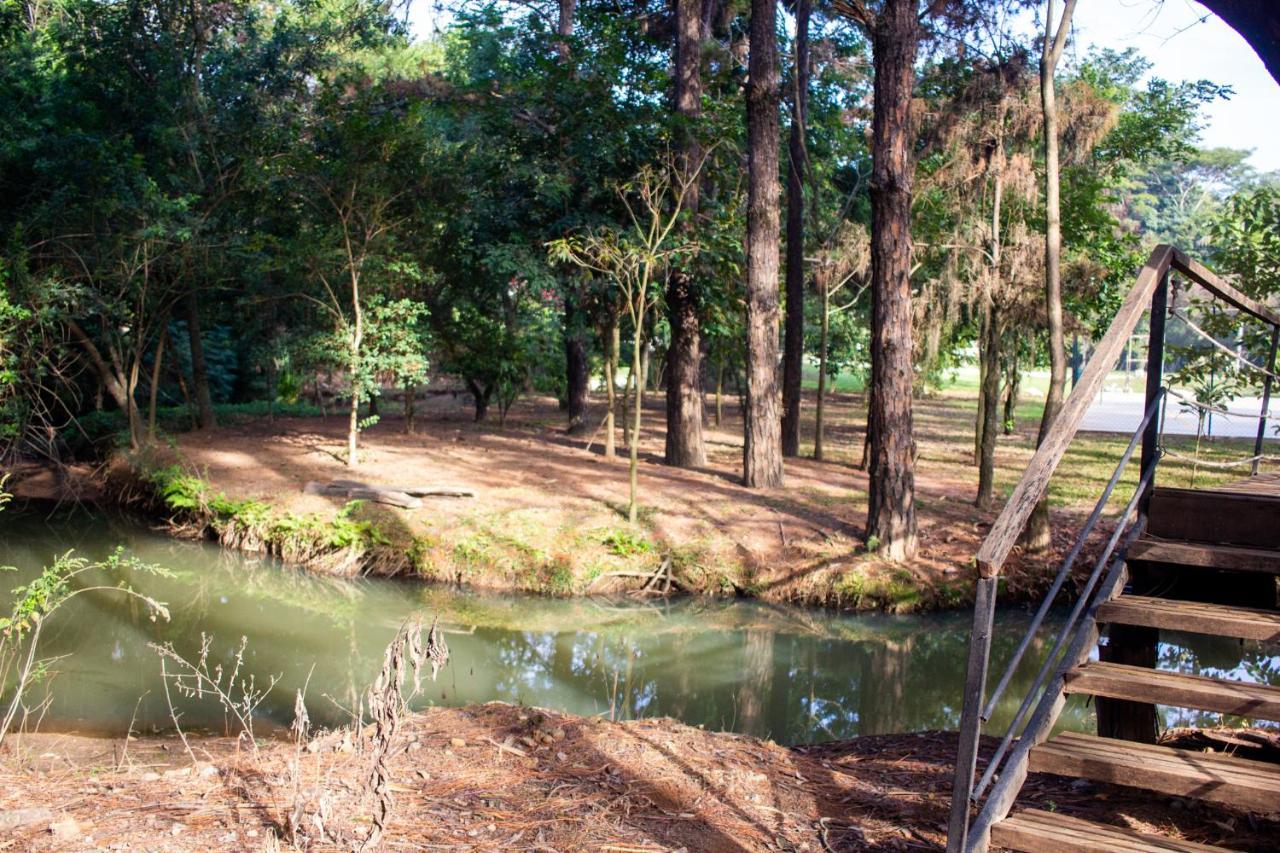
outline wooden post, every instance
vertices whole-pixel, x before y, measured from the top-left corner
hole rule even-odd
[[[1100,736],[1153,744],[1157,733],[1155,706],[1148,703],[1140,703],[1096,697],[1097,730]],[[1166,272],[1152,295],[1148,344],[1145,408],[1149,409],[1162,392],[1165,331],[1170,275]],[[1150,667],[1155,667],[1157,634],[1156,630],[1113,625],[1109,628],[1107,645],[1099,651],[1102,660]],[[1145,473],[1156,463],[1163,418],[1158,414],[1149,421],[1143,434],[1140,472]],[[1139,524],[1144,525],[1155,481],[1153,475],[1138,503]],[[1143,572],[1131,568],[1131,582],[1143,583]]]
[[[1276,370],[1277,345],[1280,341],[1280,326],[1273,326],[1271,336],[1269,353],[1266,368],[1269,371],[1264,378],[1262,402],[1254,451],[1254,457],[1260,457],[1262,453],[1272,388],[1273,374]],[[1259,473],[1261,458],[1255,458],[1252,464],[1251,474],[1255,476]]]
[[[971,636],[954,774],[952,801],[947,840],[947,853],[962,853],[966,850],[970,811],[970,799],[973,788],[981,726],[981,715],[990,656],[998,578],[993,576],[980,578],[976,582],[973,626]]]
[[[1147,411],[1160,393],[1163,385],[1163,363],[1169,280],[1169,274],[1166,270],[1152,296],[1149,327],[1148,356],[1144,410]],[[1147,471],[1156,461],[1160,436],[1163,426],[1162,417],[1153,417],[1148,423],[1143,435],[1140,462],[1140,474]],[[1155,481],[1152,477],[1146,493],[1140,499],[1138,511],[1139,517],[1145,519],[1151,493],[1154,488]]]

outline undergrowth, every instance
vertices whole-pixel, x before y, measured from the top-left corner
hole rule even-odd
[[[156,469],[147,476],[158,500],[169,514],[171,523],[187,531],[209,536],[224,545],[246,551],[266,553],[288,562],[305,564],[339,574],[369,573],[396,574],[408,568],[411,562],[410,554],[390,547],[391,543],[377,523],[358,516],[365,502],[352,500],[331,517],[316,513],[299,514],[280,510],[261,500],[228,498],[223,492],[215,492],[207,481],[175,464]]]

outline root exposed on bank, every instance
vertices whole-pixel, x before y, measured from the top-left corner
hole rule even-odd
[[[387,784],[397,797],[379,849],[693,851],[938,849],[944,840],[955,734],[937,733],[869,737],[811,747],[789,748],[747,736],[709,732],[664,719],[616,723],[497,703],[460,709],[434,708],[405,718],[387,760]],[[350,732],[315,737],[299,752],[288,742],[267,742],[255,759],[229,742],[201,741],[212,761],[192,768],[173,741],[133,741],[130,767],[117,770],[113,742],[45,735],[21,745],[27,760],[10,753],[0,765],[0,817],[24,809],[40,818],[10,834],[18,849],[82,849],[128,843],[132,848],[165,850],[262,849],[285,834],[295,784],[324,789],[333,836],[362,841],[374,830],[371,805],[363,795],[370,756],[352,748]],[[1115,787],[1033,775],[1021,803],[1096,820],[1115,814],[1136,829],[1244,850],[1269,849],[1280,832],[1279,823],[1192,801],[1173,801]],[[308,778],[294,779],[291,762]]]

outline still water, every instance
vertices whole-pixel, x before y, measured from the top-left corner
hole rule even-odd
[[[244,671],[260,685],[279,679],[258,709],[258,731],[289,726],[297,690],[305,688],[310,718],[321,725],[347,722],[352,702],[374,678],[386,645],[405,620],[418,613],[428,622],[437,613],[451,650],[451,664],[415,703],[455,705],[500,700],[618,718],[669,716],[710,729],[740,731],[794,744],[867,734],[957,727],[969,614],[847,616],[740,601],[683,600],[649,605],[590,599],[565,600],[479,594],[407,582],[321,578],[200,543],[178,541],[124,520],[80,515],[58,520],[8,511],[0,516],[0,564],[18,568],[0,576],[0,588],[6,592],[70,549],[87,558],[102,559],[119,547],[170,574],[129,573],[129,586],[169,605],[171,620],[151,621],[145,608],[115,591],[86,593],[55,613],[45,627],[39,651],[50,663],[51,677],[32,693],[50,699],[40,729],[100,733],[167,730],[174,727],[153,644],[169,643],[190,661],[198,657],[202,634],[211,637],[210,665],[229,666],[244,637]],[[1213,638],[1165,637],[1160,658],[1166,668],[1280,684],[1279,649]],[[992,671],[999,672],[1030,620],[1027,611],[1010,609],[999,614]],[[173,698],[186,730],[222,731],[226,721],[217,703]],[[988,730],[1002,731],[1034,672],[1025,664]],[[1092,706],[1073,698],[1060,725],[1079,730],[1093,729]],[[1165,709],[1165,723],[1186,725],[1199,719],[1190,712]],[[1036,664],[1052,642],[1046,629],[1033,654]]]

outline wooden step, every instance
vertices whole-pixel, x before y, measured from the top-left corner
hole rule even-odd
[[[1223,853],[1227,849],[1136,832],[1125,828],[1098,824],[1058,813],[1029,809],[1017,813],[994,825],[992,829],[992,841],[994,846],[1031,853],[1055,853],[1059,851],[1074,851],[1082,853],[1148,853],[1152,851],[1174,851],[1178,853]]]
[[[1144,703],[1182,707],[1268,720],[1280,720],[1280,688],[1156,670],[1114,663],[1090,661],[1069,671],[1065,679],[1065,692],[1098,696]]]
[[[1280,515],[1280,497],[1265,490],[1250,490],[1246,480],[1242,486],[1228,490],[1161,488],[1154,489],[1149,507],[1147,533],[1157,538],[1231,544],[1255,548],[1280,548],[1280,526],[1274,522]]]
[[[1128,547],[1127,559],[1222,570],[1280,574],[1280,551],[1269,549],[1239,547],[1196,542],[1147,539],[1140,539]]]
[[[1124,595],[1100,605],[1097,615],[1098,622],[1139,626],[1267,642],[1280,640],[1280,612],[1132,595]]]
[[[1222,754],[1172,748],[1074,733],[1062,733],[1031,750],[1029,768],[1032,772],[1042,772],[1140,788],[1171,795],[1229,804],[1247,810],[1266,813],[1280,810],[1280,765],[1237,758]]]

